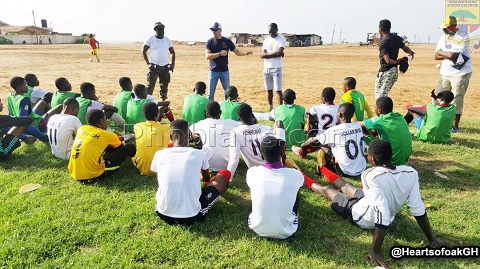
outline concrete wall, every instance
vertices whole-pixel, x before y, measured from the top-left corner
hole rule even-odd
[[[83,39],[83,37],[76,36],[60,35],[38,35],[38,37],[39,41],[41,36],[42,38],[42,43],[45,44],[49,44],[49,37],[51,38],[52,44],[74,44],[77,38],[78,39]],[[37,40],[35,35],[0,35],[1,36],[13,41],[14,44],[22,44],[24,40],[27,44],[36,44]]]

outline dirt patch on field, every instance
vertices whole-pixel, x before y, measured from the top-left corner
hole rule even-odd
[[[5,99],[10,91],[9,81],[12,76],[23,76],[27,73],[35,73],[40,81],[40,88],[50,91],[55,91],[54,80],[62,76],[68,78],[75,91],[79,91],[80,83],[87,81],[95,85],[101,101],[111,103],[115,95],[119,90],[118,79],[123,76],[129,76],[134,84],[139,83],[146,84],[147,68],[141,54],[142,44],[102,44],[99,51],[100,63],[89,62],[90,54],[89,45],[0,45],[1,68],[0,79],[0,96],[5,104]],[[343,79],[350,75],[357,79],[357,89],[364,93],[371,106],[374,106],[374,80],[379,67],[377,47],[318,46],[301,48],[287,48],[284,61],[283,80],[284,89],[291,88],[297,92],[297,103],[309,108],[320,102],[320,93],[324,87],[331,86],[337,91],[336,103],[340,101]],[[406,74],[401,74],[390,95],[394,101],[396,111],[403,113],[405,104],[422,104],[430,101],[429,93],[439,79],[439,69],[434,68],[438,62],[433,59],[434,45],[411,45],[411,49],[415,51],[415,58]],[[177,61],[175,71],[172,75],[169,90],[169,96],[174,110],[178,111],[182,110],[183,98],[190,93],[196,80],[208,83],[208,62],[204,56],[204,47],[200,45],[191,46],[176,44]],[[237,57],[232,52],[229,58],[230,63],[231,83],[239,89],[240,99],[249,103],[257,112],[267,109],[266,95],[264,91],[262,71],[264,61],[259,57],[260,47],[253,48],[238,48],[243,51],[250,50],[254,52],[253,56]],[[478,118],[476,113],[480,105],[480,99],[477,88],[480,78],[474,71],[466,97],[464,116]],[[477,54],[473,54],[474,68],[479,71],[480,60]],[[222,99],[222,92],[220,84],[217,88],[216,99]]]

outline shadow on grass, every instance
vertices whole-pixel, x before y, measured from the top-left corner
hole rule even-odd
[[[396,215],[394,222],[391,226],[388,233],[390,234],[394,234],[396,240],[400,239],[411,242],[417,242],[421,240],[426,244],[428,244],[428,241],[421,229],[417,223],[413,216],[409,215],[408,216],[401,212]],[[461,237],[455,236],[451,234],[443,233],[435,230],[436,223],[429,218],[433,233],[435,237],[440,239],[445,242],[449,246],[463,246],[478,245],[478,238],[465,236]],[[432,209],[427,209],[427,216],[428,212]]]
[[[214,240],[223,240],[237,244],[246,240],[257,245],[259,249],[270,248],[277,246],[287,247],[292,256],[306,256],[317,259],[331,261],[338,265],[357,268],[362,266],[361,262],[371,247],[372,230],[363,230],[344,219],[329,207],[330,203],[327,199],[316,195],[307,190],[300,190],[299,226],[298,230],[293,236],[286,240],[275,240],[259,237],[247,227],[247,219],[250,212],[250,202],[247,198],[228,193],[224,195],[225,200],[215,205],[205,220],[192,226],[185,228],[191,233]],[[390,248],[394,246],[410,245],[416,247],[422,247],[427,245],[428,241],[416,221],[400,213],[396,218],[388,232],[384,243],[382,252],[391,266],[411,266],[421,268],[460,268],[454,260],[430,259],[411,259],[393,260],[389,255]],[[448,234],[442,234],[434,231],[435,235],[445,241],[451,246],[462,244],[467,245],[474,245],[477,239],[464,237],[458,238]],[[368,268],[373,265],[366,262],[362,265]]]
[[[480,132],[480,128],[472,127],[466,127],[460,126],[460,134],[479,134]],[[471,121],[472,123],[474,122],[472,121]]]
[[[134,166],[128,157],[122,164],[118,170],[111,175],[100,181],[94,184],[100,187],[116,190],[124,192],[133,192],[137,190],[143,190],[147,189],[152,191],[152,199],[156,198],[155,197],[155,192],[158,185],[156,176],[143,176],[139,174],[138,170]]]
[[[32,145],[27,145],[23,144],[21,147],[14,151],[12,155],[4,162],[0,162],[1,167],[7,170],[23,171],[32,172],[37,172],[42,170],[46,168],[55,169],[66,169],[68,165],[68,161],[62,160],[54,157],[50,150],[49,145],[42,142],[37,142]]]
[[[452,138],[452,144],[456,145],[456,144],[470,148],[475,149],[480,149],[480,140],[476,139],[469,138],[453,137]]]
[[[464,191],[470,187],[478,187],[478,181],[477,179],[480,172],[480,168],[474,168],[455,161],[444,161],[436,159],[428,159],[410,158],[409,164],[419,172],[420,184],[421,188],[441,187],[451,189]],[[452,172],[441,172],[449,179],[444,179],[435,175],[435,171],[448,168],[452,171],[452,167],[457,168]]]

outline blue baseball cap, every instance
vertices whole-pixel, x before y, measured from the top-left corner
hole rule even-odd
[[[210,26],[210,30],[215,31],[219,30],[217,29],[222,29],[222,27],[220,23],[216,22],[215,22],[211,28]]]

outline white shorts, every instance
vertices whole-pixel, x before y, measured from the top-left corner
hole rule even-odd
[[[268,92],[268,90],[282,91],[282,69],[281,67],[279,68],[270,68],[264,69],[264,80],[265,88]]]

